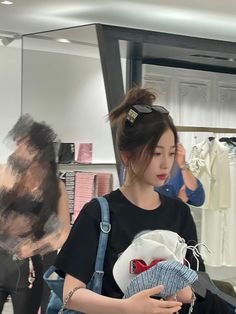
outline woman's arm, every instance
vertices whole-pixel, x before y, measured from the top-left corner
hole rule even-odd
[[[93,292],[86,288],[85,284],[79,280],[67,274],[65,278],[64,289],[63,294],[65,300],[68,295],[75,287],[80,287],[73,294],[67,304],[66,308],[68,308],[90,314],[106,314],[104,313],[113,314],[118,314],[122,313],[127,314],[148,314],[152,313],[161,314],[168,314],[176,313],[181,307],[182,303],[175,301],[169,301],[157,300],[151,297],[151,296],[159,293],[163,290],[164,286],[159,286],[154,288],[142,291],[127,299],[119,299],[103,296]]]
[[[181,169],[183,179],[185,187],[193,191],[197,189],[198,185],[197,179],[195,177],[187,166],[185,158],[186,152],[184,147],[182,144],[178,143],[177,146],[176,157],[175,159],[179,168]]]
[[[181,187],[177,189],[177,196],[185,202],[187,202],[192,205],[196,206],[200,206],[204,203],[205,199],[205,193],[203,187],[201,183],[193,174],[186,163],[185,158],[185,150],[182,144],[177,144],[176,162],[180,170],[180,172],[178,172],[178,182],[181,183]]]

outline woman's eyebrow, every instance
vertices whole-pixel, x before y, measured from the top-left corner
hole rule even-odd
[[[156,148],[160,148],[163,149],[166,147],[159,145],[157,145]],[[176,149],[177,147],[178,146],[174,145],[169,148],[171,149]]]

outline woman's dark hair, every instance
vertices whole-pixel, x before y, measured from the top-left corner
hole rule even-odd
[[[116,128],[116,148],[121,159],[121,152],[127,152],[129,157],[129,161],[134,163],[141,158],[143,162],[141,172],[144,172],[150,162],[156,146],[164,132],[169,129],[173,132],[175,140],[175,144],[177,144],[178,138],[176,128],[170,115],[162,112],[161,111],[151,110],[151,113],[138,113],[138,116],[132,124],[127,119],[131,109],[138,105],[139,108],[143,108],[147,106],[152,108],[156,99],[155,92],[149,89],[136,87],[129,90],[122,102],[109,113],[109,119],[112,126]]]

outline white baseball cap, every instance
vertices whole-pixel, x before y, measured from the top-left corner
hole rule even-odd
[[[185,263],[184,262],[187,246],[184,239],[180,237],[177,233],[167,230],[156,230],[152,231],[148,231],[136,237],[130,245],[120,256],[114,265],[113,270],[113,275],[116,282],[124,293],[130,282],[137,274],[130,274],[130,261],[134,259],[140,259],[144,261],[147,265],[151,263],[154,259],[169,260],[175,260],[181,263]]]

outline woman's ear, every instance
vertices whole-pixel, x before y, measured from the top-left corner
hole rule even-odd
[[[127,167],[129,163],[129,153],[127,151],[124,151],[120,152],[120,154],[121,160],[124,166]]]

